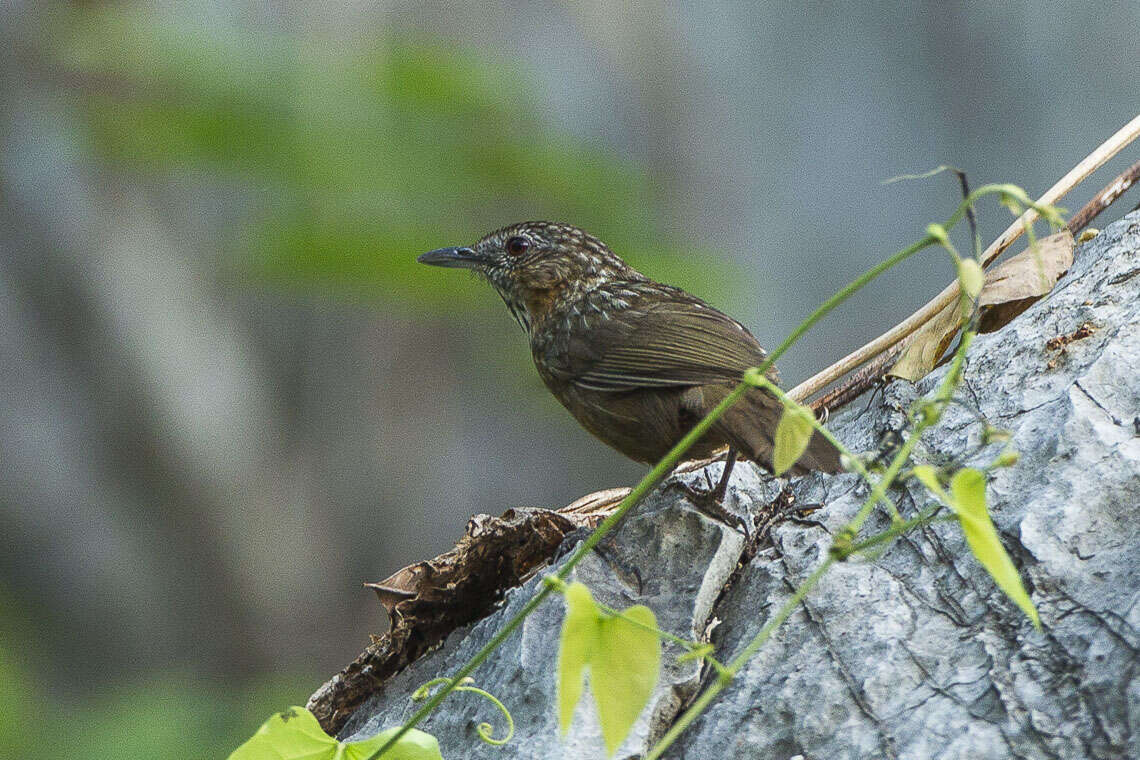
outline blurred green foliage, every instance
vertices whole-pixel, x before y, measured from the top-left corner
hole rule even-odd
[[[69,14],[58,60],[81,85],[81,103],[97,149],[115,167],[162,176],[200,167],[246,186],[240,196],[249,204],[227,242],[234,250],[225,263],[234,275],[258,274],[286,284],[370,296],[433,308],[466,307],[473,290],[458,277],[429,273],[414,263],[416,253],[447,244],[468,243],[519,215],[568,221],[592,230],[646,272],[723,302],[725,283],[737,282],[720,257],[667,242],[654,177],[638,166],[599,146],[558,133],[544,123],[526,77],[515,65],[436,42],[390,38],[357,47],[325,40],[206,28],[199,19],[160,19],[144,11],[103,8]]]
[[[0,671],[0,690],[4,695],[3,709],[5,716],[0,729],[0,755],[10,758],[42,756],[49,747],[51,756],[109,760],[149,758],[156,760],[212,760],[227,756],[267,714],[305,697],[305,690],[313,681],[298,680],[289,685],[284,678],[229,689],[188,677],[183,673],[165,674],[65,706],[44,697],[36,703],[28,699],[29,683],[6,680],[11,674]]]
[[[282,676],[244,681],[237,679],[209,680],[198,674],[181,672],[153,674],[147,678],[92,695],[61,691],[61,684],[40,680],[34,663],[36,635],[32,616],[0,587],[0,718],[0,758],[31,758],[45,755],[106,760],[148,758],[176,760],[199,758],[207,760],[226,756],[266,714],[302,699],[316,681],[316,677]]]
[[[30,732],[35,720],[28,696],[32,680],[28,671],[17,658],[17,637],[11,632],[3,629],[0,633],[0,713],[4,714],[0,722],[0,757],[11,758],[29,756],[26,751],[32,747]],[[5,605],[6,612],[11,607]]]

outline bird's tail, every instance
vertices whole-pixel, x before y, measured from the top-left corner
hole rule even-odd
[[[739,402],[727,411],[716,426],[721,434],[742,454],[771,471],[774,435],[783,409],[782,404],[772,395],[758,389],[751,391]],[[811,471],[834,473],[843,471],[838,450],[816,431],[804,453],[787,474],[801,475]]]

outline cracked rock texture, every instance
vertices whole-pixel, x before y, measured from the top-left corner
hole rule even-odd
[[[880,557],[840,563],[666,756],[694,760],[705,758],[1140,758],[1140,213],[1133,213],[1078,249],[1075,265],[1051,294],[997,333],[978,337],[971,349],[963,387],[937,427],[925,433],[915,459],[936,464],[985,466],[999,448],[981,445],[982,419],[1012,432],[1021,463],[993,473],[987,492],[994,521],[1041,615],[1044,631],[1038,633],[971,557],[956,523],[942,522],[907,535]],[[821,504],[809,517],[776,525],[751,561],[734,574],[744,543],[739,534],[694,512],[677,489],[658,490],[622,527],[605,560],[591,555],[576,572],[602,602],[618,607],[641,603],[654,609],[663,628],[685,638],[698,638],[710,627],[718,656],[729,660],[823,558],[832,536],[857,509],[868,489],[854,475],[805,477],[790,482],[796,505]],[[493,707],[470,694],[455,695],[421,727],[439,737],[445,758],[604,758],[592,703],[580,706],[568,739],[557,736],[554,666],[563,605],[555,601],[541,607],[475,676],[514,713],[517,737],[503,749],[480,744],[474,724],[497,719]],[[352,717],[340,736],[359,738],[403,721],[415,709],[408,697],[420,683],[458,669],[535,590],[538,578],[510,593],[497,613],[452,635],[442,646],[391,680]],[[938,370],[915,386],[897,381],[871,402],[861,398],[832,420],[832,429],[855,450],[872,450],[884,432],[902,429],[908,404],[931,393],[945,371]],[[637,755],[664,729],[708,675],[692,662],[677,664],[671,644],[654,700],[617,756]],[[740,462],[735,471],[727,507],[761,513],[785,485]],[[891,494],[903,512],[910,515],[932,502],[922,488],[907,483]],[[640,592],[627,574],[613,570],[623,564],[637,568],[645,582]],[[864,531],[880,531],[887,523],[876,515]]]

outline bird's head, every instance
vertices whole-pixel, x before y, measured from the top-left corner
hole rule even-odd
[[[470,269],[483,276],[500,294],[518,321],[527,329],[539,322],[556,305],[614,279],[645,279],[620,259],[601,241],[582,230],[566,224],[546,222],[523,222],[499,229],[485,236],[472,246],[442,248],[420,255],[418,262],[436,266]]]

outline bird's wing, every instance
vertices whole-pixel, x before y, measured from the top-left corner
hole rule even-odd
[[[688,294],[674,288],[663,288],[639,299],[628,308],[610,312],[608,318],[594,324],[588,334],[579,334],[570,340],[570,366],[576,368],[569,380],[578,387],[591,390],[617,392],[637,389],[688,386],[712,383],[738,383],[744,371],[763,362],[767,355],[752,335],[736,321]]]

